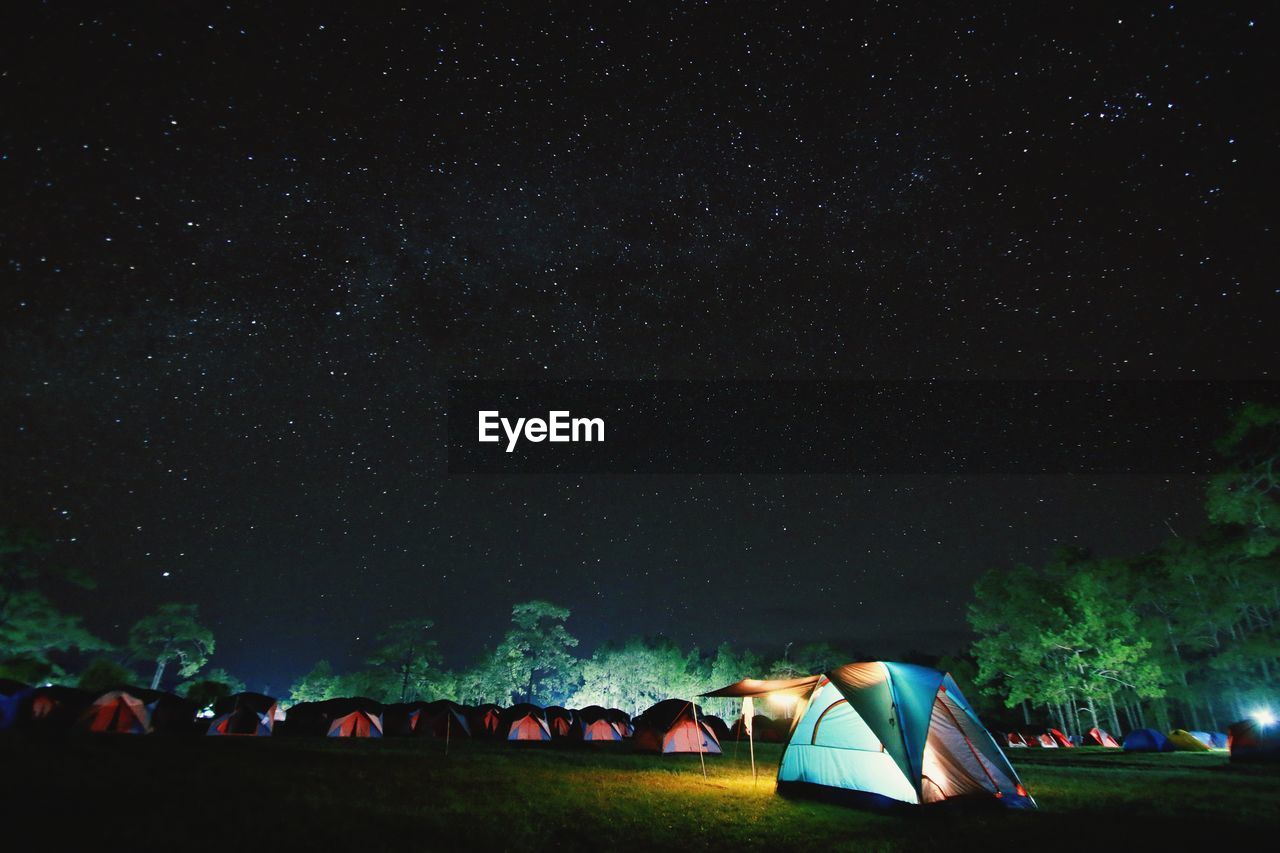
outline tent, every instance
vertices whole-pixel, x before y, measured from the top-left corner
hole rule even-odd
[[[126,690],[113,690],[100,695],[92,703],[81,715],[76,725],[78,730],[95,733],[133,734],[147,734],[152,731],[151,712],[144,700]]]
[[[609,718],[609,712],[601,706],[591,705],[576,711],[579,723],[576,731],[577,735],[585,742],[594,743],[619,742],[623,739],[622,733]]]
[[[614,708],[608,708],[606,711],[606,717],[609,721],[619,732],[624,739],[632,737],[634,733],[634,727],[632,723],[630,715],[620,709]]]
[[[667,754],[678,753],[696,753],[716,755],[721,753],[720,745],[711,729],[701,720],[702,710],[689,701],[680,699],[666,699],[652,706],[634,720],[634,747],[636,751]]]
[[[207,729],[207,736],[272,736],[278,705],[276,699],[258,693],[243,692],[220,698],[215,701],[213,708],[214,716]]]
[[[544,709],[544,715],[553,738],[565,738],[569,736],[574,727],[574,713],[560,706],[549,706]]]
[[[720,743],[723,744],[732,738],[732,733],[730,728],[719,716],[707,716],[700,719],[712,732]]]
[[[1227,749],[1229,745],[1229,739],[1227,734],[1223,732],[1210,732],[1210,744],[1212,748],[1219,749]]]
[[[1134,752],[1164,752],[1173,751],[1174,747],[1165,735],[1153,729],[1145,728],[1132,731],[1123,738],[1123,747],[1125,751]]]
[[[797,716],[778,771],[778,790],[784,793],[803,793],[846,802],[884,807],[948,802],[975,802],[1019,808],[1036,806],[1001,750],[980,722],[950,675],[925,667],[893,662],[852,663],[809,678],[773,682],[750,680],[707,694],[711,696],[766,696],[776,692],[805,697],[797,706]]]
[[[316,702],[299,703],[289,709],[286,727],[287,733],[331,737],[382,737],[384,728],[382,704],[366,698],[352,698],[338,698]]]
[[[1039,735],[1035,736],[1040,747],[1045,748],[1059,748],[1059,743],[1050,733],[1044,733]]]
[[[30,689],[26,684],[9,679],[0,679],[0,731],[14,726],[18,718],[22,695]]]
[[[1087,745],[1109,748],[1120,748],[1120,744],[1116,741],[1114,737],[1104,730],[1096,727],[1090,729],[1086,736],[1085,741]]]
[[[535,742],[551,741],[552,735],[543,709],[528,703],[520,703],[502,711],[499,732],[507,741]]]
[[[381,704],[362,697],[350,699],[340,699],[330,700],[330,714],[326,737],[368,737],[379,738],[383,736],[383,713]]]
[[[1272,723],[1264,725],[1256,720],[1250,719],[1231,724],[1228,728],[1228,747],[1230,751],[1230,762],[1280,763],[1280,724]]]
[[[391,703],[383,705],[383,735],[389,737],[408,736],[417,734],[423,709],[426,703],[421,701],[408,703]]]
[[[439,738],[446,740],[459,737],[471,737],[471,725],[468,718],[470,709],[449,700],[437,700],[423,704],[415,732],[418,736]]]
[[[752,736],[756,742],[782,743],[787,741],[789,733],[785,721],[776,721],[762,714],[755,714],[752,719]],[[747,737],[742,720],[740,717],[729,729],[729,733],[735,740]]]
[[[1190,730],[1189,733],[1207,747],[1213,748],[1213,739],[1212,734],[1206,731],[1194,730]]]
[[[1049,728],[1048,733],[1053,739],[1059,747],[1066,748],[1075,748],[1075,743],[1069,737],[1056,728]]]
[[[84,710],[90,706],[96,697],[93,693],[76,688],[51,685],[32,688],[17,695],[17,726],[37,728],[47,731],[66,731],[75,724]]]
[[[1209,751],[1209,746],[1190,732],[1182,729],[1174,729],[1169,732],[1167,737],[1169,742],[1175,750],[1182,751]]]
[[[1028,744],[1021,734],[1014,732],[1007,732],[1005,738],[1007,747],[1014,748],[1027,748]]]
[[[470,730],[474,736],[485,738],[497,737],[501,721],[502,708],[496,704],[486,703],[470,709],[468,716]]]

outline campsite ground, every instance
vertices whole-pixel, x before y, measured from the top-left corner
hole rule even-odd
[[[1247,835],[1272,836],[1280,826],[1280,771],[1230,765],[1223,754],[1136,755],[1102,750],[1015,751],[1011,757],[1041,807],[1033,813],[883,815],[775,796],[772,780],[780,747],[759,744],[760,781],[753,783],[745,745],[707,760],[708,780],[703,780],[697,758],[635,755],[620,749],[510,747],[498,743],[454,742],[447,757],[440,741],[90,737],[38,741],[9,733],[0,740],[0,795],[11,826],[32,826],[55,835],[88,832],[102,840],[149,839],[179,848],[311,846],[319,849],[534,848],[577,849],[866,848],[1147,849],[1161,843],[1185,850],[1237,840]]]

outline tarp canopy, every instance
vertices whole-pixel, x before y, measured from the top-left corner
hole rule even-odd
[[[808,696],[822,676],[812,675],[799,678],[787,679],[745,679],[717,690],[701,694],[705,698],[717,698],[748,697],[757,698],[774,695]]]

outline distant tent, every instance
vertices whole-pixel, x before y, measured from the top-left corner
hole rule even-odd
[[[574,713],[561,706],[549,706],[544,709],[544,715],[553,738],[565,738],[569,736],[574,726]]]
[[[584,742],[595,743],[620,742],[624,737],[615,724],[609,720],[609,712],[601,706],[593,705],[581,709],[576,712],[579,724],[575,732]]]
[[[383,705],[363,697],[352,698],[338,698],[316,702],[299,703],[289,709],[286,724],[287,733],[331,737],[383,737]]]
[[[720,745],[711,729],[701,719],[702,711],[687,700],[669,699],[660,702],[648,709],[635,719],[634,747],[636,751],[670,754],[675,753],[699,753],[715,755],[721,753]],[[699,719],[695,725],[695,712]]]
[[[552,735],[543,709],[528,703],[520,703],[502,711],[499,733],[508,741],[531,742],[551,741]]]
[[[1280,725],[1273,723],[1265,725],[1251,719],[1231,724],[1228,728],[1228,747],[1230,751],[1230,761],[1235,762],[1268,763],[1280,763]]]
[[[151,711],[142,699],[125,690],[113,690],[100,695],[92,703],[81,715],[77,723],[77,729],[85,732],[141,735],[152,732]]]
[[[752,734],[756,742],[782,743],[786,741],[788,736],[788,728],[783,721],[775,721],[765,715],[755,714],[752,720]],[[736,740],[746,739],[747,735],[741,717],[729,729],[730,736]]]
[[[22,694],[26,693],[30,688],[25,684],[9,679],[0,679],[0,731],[14,726],[18,718]]]
[[[387,737],[411,736],[418,733],[419,723],[426,702],[420,702],[406,703],[392,703],[383,705],[383,734]]]
[[[1120,748],[1120,743],[1116,741],[1114,737],[1104,730],[1094,727],[1088,731],[1085,741],[1087,745],[1109,748]]]
[[[1210,735],[1211,740],[1210,742],[1212,747],[1216,749],[1227,749],[1229,745],[1229,739],[1227,734],[1223,732],[1211,732]]]
[[[614,708],[609,708],[605,711],[606,717],[615,727],[624,739],[632,737],[634,733],[634,727],[630,715],[620,709]]]
[[[475,737],[490,738],[499,736],[499,730],[501,723],[502,708],[496,704],[486,703],[470,709],[468,715],[470,726],[470,730]]]
[[[220,698],[215,701],[213,708],[214,716],[207,729],[207,736],[272,736],[278,705],[276,699],[257,693],[243,692]]]
[[[774,682],[750,680],[707,694],[713,696],[766,696],[779,690],[806,698],[797,708],[798,716],[785,749],[778,775],[779,791],[811,794],[852,803],[886,806],[963,801],[985,802],[1021,809],[1035,805],[1000,748],[980,722],[953,679],[945,673],[917,665],[887,662],[852,663],[809,678]]]
[[[1123,747],[1126,752],[1166,752],[1173,751],[1174,747],[1165,735],[1153,729],[1143,728],[1129,732],[1123,739]]]
[[[443,739],[471,736],[471,727],[468,716],[470,709],[449,700],[438,700],[423,704],[415,735]]]
[[[1189,730],[1189,733],[1207,747],[1212,748],[1212,736],[1208,731]]]
[[[723,744],[728,740],[732,740],[732,735],[730,727],[719,716],[706,716],[701,719],[712,732],[720,743]]]
[[[1179,751],[1209,751],[1209,746],[1197,738],[1191,733],[1182,729],[1174,729],[1167,734],[1168,741],[1172,744],[1173,748]]]
[[[1014,732],[1008,732],[1005,736],[1007,746],[1013,748],[1027,748],[1028,744],[1021,734]]]
[[[1075,748],[1075,743],[1069,737],[1056,728],[1049,728],[1048,733],[1056,742],[1059,747],[1066,748]]]
[[[1059,743],[1049,732],[1036,736],[1040,747],[1045,748],[1059,748]]]
[[[77,688],[52,685],[32,688],[17,695],[18,711],[17,727],[30,727],[47,731],[66,731],[75,724],[84,710],[90,706],[96,697],[93,693]]]

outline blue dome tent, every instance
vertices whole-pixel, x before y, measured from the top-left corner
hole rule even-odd
[[[1134,752],[1169,752],[1174,750],[1174,746],[1164,734],[1156,730],[1147,728],[1130,731],[1123,740],[1123,747],[1125,751]]]
[[[849,663],[822,675],[783,681],[746,680],[704,695],[754,697],[789,694],[801,698],[778,772],[778,790],[879,807],[964,802],[984,802],[1012,808],[1035,808],[1035,804],[994,739],[983,726],[951,676],[923,666],[890,662]]]

